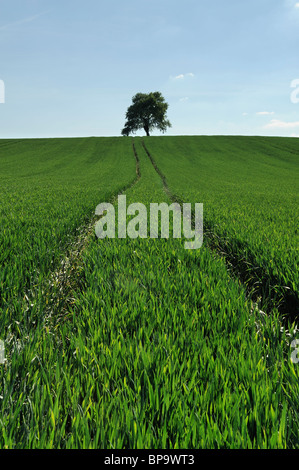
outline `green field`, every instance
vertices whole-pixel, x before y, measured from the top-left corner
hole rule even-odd
[[[299,448],[299,365],[291,361],[291,343],[296,336],[299,309],[298,238],[298,139],[250,137],[139,137],[133,138],[104,138],[0,140],[0,339],[4,341],[6,361],[0,368],[0,448],[75,448],[146,449]],[[183,239],[98,239],[95,234],[95,207],[102,202],[116,203],[117,194],[126,194],[128,203],[142,202],[148,209],[151,202],[204,203],[204,244],[199,250],[185,250]]]

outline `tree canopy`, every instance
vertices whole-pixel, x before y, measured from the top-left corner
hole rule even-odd
[[[122,131],[122,135],[127,136],[130,134],[135,132],[140,129],[144,129],[148,137],[155,127],[164,133],[171,124],[167,118],[166,114],[168,108],[168,104],[160,92],[152,92],[148,94],[138,93],[132,98],[132,104],[128,109],[126,115],[126,120],[125,125]]]

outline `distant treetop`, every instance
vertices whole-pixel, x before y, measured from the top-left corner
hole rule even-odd
[[[156,128],[164,133],[171,124],[167,118],[166,113],[167,113],[168,105],[160,92],[152,92],[148,94],[138,93],[132,98],[132,104],[128,109],[126,115],[126,120],[125,125],[122,131],[122,135],[125,136],[135,132],[140,129],[144,129],[148,137],[151,131]]]

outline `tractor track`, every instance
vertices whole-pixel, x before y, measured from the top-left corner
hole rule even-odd
[[[95,234],[94,227],[98,217],[95,215],[90,219],[89,223],[82,226],[77,229],[78,235],[68,249],[58,269],[52,273],[48,282],[44,289],[43,295],[48,299],[47,306],[45,313],[45,318],[55,317],[56,321],[64,320],[68,315],[69,308],[73,303],[72,292],[78,287],[80,280],[79,280],[82,267],[82,254],[91,239]],[[136,168],[136,175],[133,181],[129,183],[119,190],[114,192],[111,196],[108,202],[113,204],[117,199],[119,195],[123,194],[134,186],[141,179],[140,163],[134,142],[133,140],[132,145],[132,150],[134,155]],[[33,302],[27,296],[27,301],[29,305]]]
[[[263,314],[265,309],[269,312],[276,308],[284,321],[298,321],[299,313],[299,299],[295,292],[286,287],[284,296],[274,296],[272,286],[281,285],[281,280],[274,276],[261,279],[263,272],[263,268],[258,266],[252,253],[249,259],[241,256],[241,242],[237,242],[233,244],[229,240],[223,239],[216,233],[211,222],[205,220],[204,223],[205,228],[204,235],[207,245],[212,251],[225,260],[228,269],[232,276],[238,279],[242,283],[246,290],[247,295],[251,300],[254,306]],[[182,198],[172,192],[168,185],[166,177],[158,166],[155,160],[146,146],[142,138],[142,145],[155,170],[160,177],[162,181],[165,192],[172,202],[183,204]],[[234,250],[233,245],[238,246],[240,250]]]

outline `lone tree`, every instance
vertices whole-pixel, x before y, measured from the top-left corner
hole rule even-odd
[[[144,129],[148,137],[153,128],[157,128],[164,133],[168,127],[172,126],[166,116],[168,106],[160,92],[152,92],[148,94],[138,93],[132,98],[132,104],[128,109],[126,115],[126,120],[124,129],[122,131],[122,136],[127,136],[131,133],[135,133],[138,129]]]

